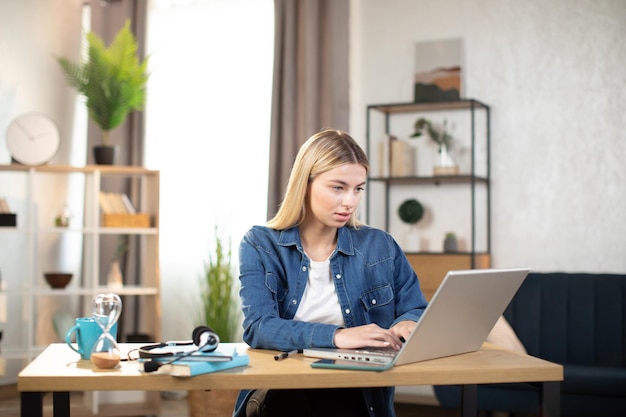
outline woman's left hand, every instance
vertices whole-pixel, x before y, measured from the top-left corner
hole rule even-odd
[[[405,321],[401,321],[397,323],[392,327],[390,329],[394,335],[396,335],[400,340],[404,341],[408,340],[410,334],[416,326],[416,321],[406,320]]]

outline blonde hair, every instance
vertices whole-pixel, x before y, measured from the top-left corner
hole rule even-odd
[[[365,153],[352,137],[345,132],[333,129],[324,129],[309,138],[300,148],[295,160],[288,182],[285,195],[277,213],[268,223],[269,227],[280,230],[299,225],[304,219],[306,214],[305,199],[308,184],[319,175],[342,165],[353,163],[361,164],[368,172],[369,166],[368,158]],[[347,223],[351,227],[358,227],[360,223],[355,212]]]

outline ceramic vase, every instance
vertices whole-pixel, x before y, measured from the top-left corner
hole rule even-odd
[[[447,146],[443,145],[439,147],[438,154],[438,160],[434,168],[434,175],[458,175],[459,170],[458,167],[454,161]]]
[[[107,284],[109,288],[114,289],[121,289],[123,286],[123,280],[119,262],[117,261],[113,261],[110,266],[110,268],[107,277]]]
[[[444,253],[453,253],[457,252],[457,242],[456,237],[450,236],[449,236],[444,239],[443,249]]]

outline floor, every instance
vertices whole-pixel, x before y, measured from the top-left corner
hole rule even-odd
[[[189,417],[189,410],[186,397],[184,392],[168,392],[162,393],[161,412],[157,417]],[[401,404],[397,404],[396,409],[397,417],[454,417],[460,415],[457,411],[451,410],[445,410],[435,406]],[[20,404],[18,394],[15,387],[4,388],[4,392],[0,392],[0,416],[5,417],[19,417]],[[72,412],[72,417],[91,417],[91,413],[82,408],[82,397],[81,393],[71,394]],[[51,395],[44,396],[44,417],[52,417]]]

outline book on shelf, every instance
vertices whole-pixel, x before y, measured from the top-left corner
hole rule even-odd
[[[178,377],[189,377],[249,365],[249,357],[247,353],[238,353],[235,344],[222,343],[214,352],[199,352],[169,363],[173,358],[165,356],[160,358],[153,359],[164,363],[156,372]]]
[[[120,197],[127,213],[130,214],[136,214],[136,210],[129,198],[126,194],[120,194]]]
[[[411,176],[415,174],[415,149],[408,140],[402,140],[393,135],[386,134],[385,138],[379,143],[378,156],[378,175],[382,177],[396,177]]]
[[[104,214],[136,214],[136,209],[135,209],[127,195],[122,193],[100,192],[99,197],[100,206]]]
[[[391,141],[390,176],[397,177],[412,176],[415,172],[415,150],[411,144],[406,140],[401,140],[398,139]]]
[[[378,175],[381,177],[387,177],[390,175],[391,157],[391,151],[392,143],[397,140],[397,137],[389,134],[386,134],[384,139],[379,143],[378,156],[379,156],[378,165]]]

